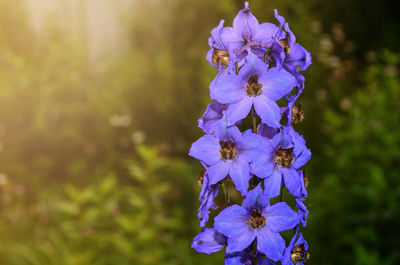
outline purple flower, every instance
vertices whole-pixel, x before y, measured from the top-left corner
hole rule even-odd
[[[285,202],[280,202],[270,206],[269,199],[263,192],[259,184],[256,188],[249,192],[247,196],[242,202],[242,206],[236,205],[231,206],[223,210],[214,220],[214,226],[216,230],[228,238],[226,252],[229,253],[245,250],[256,238],[257,244],[257,250],[267,256],[267,258],[277,261],[282,259],[283,252],[285,248],[285,242],[279,232],[293,228],[298,224],[299,220],[297,215]]]
[[[228,49],[236,54],[238,61],[241,61],[247,54],[250,51],[262,59],[267,57],[269,51],[273,54],[280,54],[282,47],[275,41],[284,37],[284,33],[281,29],[284,23],[284,18],[280,16],[275,9],[275,16],[279,23],[279,27],[271,23],[266,23],[260,24],[253,14],[251,13],[247,2],[245,2],[245,8],[239,11],[233,22],[233,27],[224,28],[224,39],[228,44]]]
[[[236,54],[228,49],[227,41],[224,37],[224,31],[226,31],[226,28],[223,28],[224,20],[221,20],[218,26],[212,29],[210,38],[209,38],[208,42],[210,49],[206,57],[210,64],[216,68],[220,72],[226,73],[229,72],[235,72],[235,68]]]
[[[218,208],[214,203],[214,199],[218,194],[219,188],[218,190],[218,185],[211,185],[209,182],[209,177],[205,171],[202,177],[202,188],[199,196],[199,200],[201,204],[197,212],[197,214],[200,224],[201,227],[205,226],[209,218],[210,208],[216,209]],[[203,165],[206,167],[204,164]]]
[[[198,127],[200,127],[205,133],[210,134],[214,133],[215,130],[218,125],[221,121],[223,117],[223,111],[227,109],[227,106],[216,101],[212,103],[208,104],[205,112],[202,117],[198,120]]]
[[[279,40],[282,46],[285,54],[285,65],[293,65],[296,71],[305,71],[312,62],[311,54],[303,48],[300,44],[296,43],[296,39],[293,33],[290,29],[288,23],[285,23],[284,28],[288,35],[283,39]]]
[[[235,133],[230,131],[236,129],[232,127],[228,127],[226,116],[226,112],[227,106],[216,101],[212,103],[208,104],[207,108],[205,112],[202,117],[198,121],[198,125],[205,133],[210,134],[214,134],[221,140],[225,141],[229,139],[229,134]]]
[[[220,250],[224,247],[226,246],[226,237],[216,231],[215,229],[211,228],[203,228],[201,232],[194,238],[191,247],[194,248],[197,252],[201,253],[210,254],[216,252]]]
[[[302,119],[300,110],[292,116],[295,102],[304,88],[304,77],[298,72],[305,70],[311,63],[311,56],[296,40],[284,18],[274,10],[278,25],[267,23],[260,24],[250,11],[248,1],[234,19],[232,27],[224,27],[224,19],[212,31],[208,41],[210,48],[207,57],[208,62],[218,70],[218,74],[209,86],[211,99],[215,101],[208,105],[206,111],[198,121],[198,125],[206,134],[191,145],[189,155],[200,160],[206,170],[201,180],[202,188],[199,197],[201,204],[197,212],[201,227],[209,221],[210,208],[217,209],[214,200],[219,191],[219,183],[227,178],[231,179],[244,198],[241,205],[232,205],[222,210],[214,219],[214,228],[205,228],[194,238],[192,246],[196,251],[208,254],[218,251],[226,247],[225,265],[274,265],[273,261],[279,261],[284,265],[298,265],[308,259],[308,246],[299,232],[300,223],[305,227],[308,214],[304,201],[307,196],[307,180],[301,167],[310,159],[311,151],[305,147],[305,140],[292,128],[291,123]],[[283,184],[295,198],[297,211],[293,211],[284,201],[270,206],[270,199],[279,195]],[[262,120],[257,128],[258,119],[252,119],[254,133],[249,129],[242,133],[236,126],[249,115],[250,111]],[[287,248],[279,232],[295,228],[295,234]],[[287,99],[285,106],[278,106],[277,101],[283,98]],[[284,126],[280,124],[282,116],[287,120]],[[252,190],[248,192],[252,175],[251,186]]]
[[[280,107],[275,102],[290,92],[295,85],[295,80],[292,75],[285,71],[277,68],[272,68],[268,70],[268,66],[263,63],[258,57],[251,53],[246,57],[246,63],[239,72],[239,75],[231,74],[220,77],[216,83],[214,89],[211,94],[212,98],[224,104],[228,104],[228,108],[226,112],[228,122],[228,126],[233,125],[247,116],[253,105],[256,112],[260,117],[263,123],[266,123],[268,126],[276,128],[280,127],[281,114]]]
[[[259,149],[259,154],[254,156],[254,161],[251,165],[251,172],[259,177],[264,179],[264,183],[266,192],[270,197],[275,197],[279,195],[283,176],[284,184],[285,186],[292,195],[298,197],[304,197],[303,190],[304,181],[303,176],[298,173],[298,169],[304,165],[309,160],[311,156],[310,150],[306,148],[304,139],[291,129],[282,128],[280,132],[271,139],[273,140],[265,139],[262,148]]]
[[[252,265],[252,256],[249,254],[251,250],[247,249],[249,251],[244,251],[233,253],[235,254],[230,254],[225,256],[225,265]],[[261,257],[257,257],[257,265],[276,265],[267,259],[262,259]]]
[[[250,168],[249,163],[252,162],[253,153],[258,149],[262,141],[261,137],[248,131],[242,134],[237,127],[233,127],[229,132],[229,139],[224,141],[213,135],[205,135],[192,144],[189,154],[191,156],[198,159],[208,166],[207,171],[209,178],[209,184],[214,185],[225,178],[229,175],[236,187],[236,189],[240,191],[243,196],[246,194],[249,186],[250,172]]]
[[[283,65],[286,70],[294,76],[295,76],[298,84],[297,84],[301,90],[304,86],[304,77],[297,72],[306,70],[312,62],[311,54],[300,45],[301,44],[296,43],[296,39],[294,35],[290,29],[288,23],[285,23],[284,27],[287,34],[284,38],[280,39],[280,43],[283,49],[284,56],[284,60]]]
[[[303,261],[304,262],[309,259],[308,249],[308,245],[306,241],[304,239],[301,233],[298,232],[298,228],[297,227],[295,234],[291,240],[289,245],[285,250],[284,255],[282,261],[282,265],[303,265]]]

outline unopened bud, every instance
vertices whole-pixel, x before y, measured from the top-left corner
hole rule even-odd
[[[229,60],[230,60],[229,56],[228,51],[215,48],[214,47],[214,51],[212,55],[212,63],[215,65],[221,65],[225,67],[227,67],[229,64]]]
[[[291,261],[295,264],[297,264],[297,262],[303,262],[307,261],[310,257],[309,253],[304,249],[304,243],[293,248],[291,252]]]
[[[302,109],[301,108],[301,104],[293,106],[292,111],[291,118],[293,123],[297,123],[302,121],[304,118],[304,113]]]

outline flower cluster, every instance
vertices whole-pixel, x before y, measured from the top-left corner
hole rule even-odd
[[[266,23],[260,24],[250,10],[246,1],[244,9],[240,10],[231,27],[224,27],[224,19],[212,30],[209,42],[210,50],[207,55],[207,59],[219,72],[210,85],[210,96],[213,101],[198,122],[199,126],[206,134],[192,144],[189,155],[201,161],[205,171],[201,177],[202,188],[199,199],[201,204],[198,210],[198,217],[202,228],[208,223],[210,208],[217,209],[214,199],[218,194],[220,185],[229,180],[233,182],[236,188],[244,198],[241,205],[231,205],[222,210],[214,219],[213,228],[205,228],[194,238],[192,246],[196,251],[209,254],[226,248],[225,264],[273,264],[278,261],[285,265],[301,264],[308,259],[308,245],[299,231],[301,226],[305,226],[308,212],[304,202],[307,196],[306,188],[308,183],[302,168],[312,155],[305,145],[305,140],[293,129],[292,124],[299,122],[303,119],[303,110],[295,102],[304,89],[304,78],[299,72],[305,70],[311,63],[311,55],[296,40],[284,18],[275,9],[275,14],[278,24]],[[295,198],[297,212],[282,201],[284,188]],[[288,245],[279,233],[293,228],[294,235]],[[251,121],[252,129],[243,129],[247,121]]]

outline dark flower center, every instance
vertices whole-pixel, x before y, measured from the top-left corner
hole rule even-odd
[[[234,142],[228,142],[220,141],[220,148],[221,146],[220,153],[221,157],[225,160],[232,159],[236,157],[238,153]]]
[[[275,155],[275,163],[284,167],[289,167],[293,161],[294,160],[293,155],[293,148],[288,148],[290,149],[280,149],[276,150]]]
[[[252,96],[257,96],[261,94],[262,90],[262,85],[258,83],[258,76],[256,75],[250,75],[248,81],[248,82],[246,86],[247,90],[246,89],[247,95]]]
[[[293,106],[292,111],[291,117],[292,121],[292,122],[296,123],[301,122],[304,118],[304,112],[301,108],[301,104]]]
[[[303,262],[307,261],[310,257],[309,253],[305,250],[304,245],[304,243],[303,243],[299,245],[294,247],[291,252],[291,261],[295,264],[298,262]]]
[[[253,209],[251,213],[251,217],[250,218],[247,222],[249,227],[254,229],[257,228],[261,228],[261,227],[265,226],[265,222],[266,218],[265,217],[261,215],[261,210],[257,209]]]
[[[290,52],[290,46],[287,38],[280,40],[280,44],[282,45],[285,55],[288,55]]]
[[[229,56],[228,51],[220,49],[214,48],[214,51],[212,55],[212,63],[215,65],[221,65],[225,67],[227,67],[229,64],[230,59]]]

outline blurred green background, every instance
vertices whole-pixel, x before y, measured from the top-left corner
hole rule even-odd
[[[0,265],[84,265],[88,264],[189,265],[223,265],[223,254],[206,255],[197,253],[189,247],[192,239],[200,230],[196,217],[200,163],[187,156],[191,143],[203,134],[196,124],[209,101],[208,85],[217,72],[205,60],[209,32],[223,17],[229,26],[244,1],[222,0],[46,0],[0,0]],[[275,22],[272,9],[277,8],[290,24],[299,42],[312,53],[313,63],[306,72],[306,88],[300,100],[305,111],[305,121],[295,127],[304,136],[313,155],[305,169],[310,182],[308,204],[310,213],[308,226],[303,231],[311,246],[311,258],[306,264],[400,265],[400,28],[397,2],[373,0],[316,0],[298,1],[258,0],[249,2],[253,12],[261,22]]]

